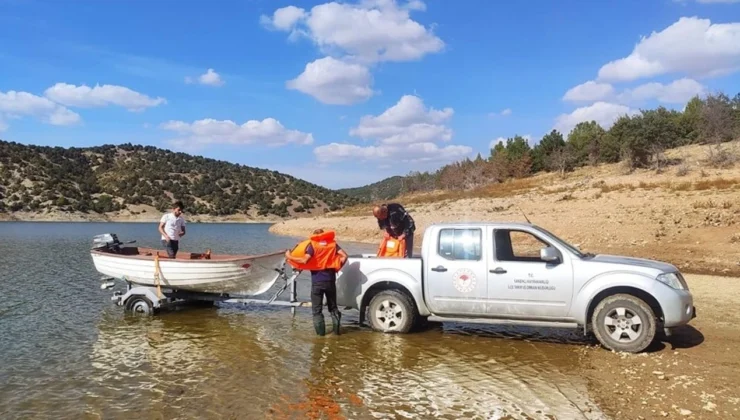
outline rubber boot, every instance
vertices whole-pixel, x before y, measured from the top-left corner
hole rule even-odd
[[[317,335],[322,336],[324,336],[326,332],[325,331],[325,321],[323,315],[315,315],[313,318],[313,322],[315,330]]]
[[[333,333],[336,335],[340,335],[340,330],[341,312],[337,311],[331,313]]]

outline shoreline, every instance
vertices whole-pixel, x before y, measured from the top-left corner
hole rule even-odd
[[[132,215],[117,215],[95,214],[71,213],[53,212],[55,213],[0,213],[0,223],[5,222],[17,222],[58,223],[62,222],[71,223],[157,223],[160,219],[161,215],[150,217],[139,217]],[[244,216],[234,215],[221,217],[192,215],[189,217],[185,214],[186,223],[193,223],[197,224],[202,223],[235,224],[275,224],[283,221],[283,219],[251,219]]]

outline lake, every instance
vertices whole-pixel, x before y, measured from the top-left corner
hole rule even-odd
[[[113,290],[100,290],[100,274],[95,271],[89,252],[94,234],[116,233],[122,241],[137,240],[137,245],[161,247],[155,223],[42,223],[0,222],[0,418],[185,418],[329,418],[333,419],[390,418],[604,418],[588,397],[586,385],[579,375],[577,351],[583,344],[576,331],[543,331],[457,324],[430,327],[427,331],[403,335],[381,334],[359,325],[357,311],[343,310],[343,335],[315,336],[309,308],[298,308],[294,316],[283,306],[220,304],[210,308],[184,308],[143,319],[127,315],[109,299]],[[190,224],[180,246],[184,251],[244,254],[291,248],[299,239],[270,235],[267,224]],[[349,253],[375,252],[376,246],[346,243],[338,240]],[[299,298],[308,300],[309,278],[300,277]]]

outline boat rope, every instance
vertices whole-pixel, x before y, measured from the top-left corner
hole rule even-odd
[[[161,299],[162,297],[160,282],[160,276],[161,272],[159,262],[159,253],[157,252],[154,259],[155,267],[154,279],[156,287],[157,287],[157,297]]]

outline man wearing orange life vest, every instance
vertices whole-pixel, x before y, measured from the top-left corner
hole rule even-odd
[[[295,268],[310,271],[312,280],[311,295],[313,322],[317,335],[325,336],[325,323],[322,311],[323,300],[326,296],[327,307],[332,319],[333,334],[340,335],[341,312],[338,311],[336,295],[336,274],[346,262],[348,255],[335,241],[335,232],[316,229],[310,239],[300,243],[291,251],[286,251],[286,260]]]
[[[413,254],[413,244],[415,228],[415,223],[413,219],[404,208],[404,207],[397,203],[390,203],[388,204],[376,205],[373,209],[373,214],[377,219],[379,228],[385,230],[385,239],[394,238],[400,241],[404,241],[406,246],[404,256],[406,258],[411,258]]]

